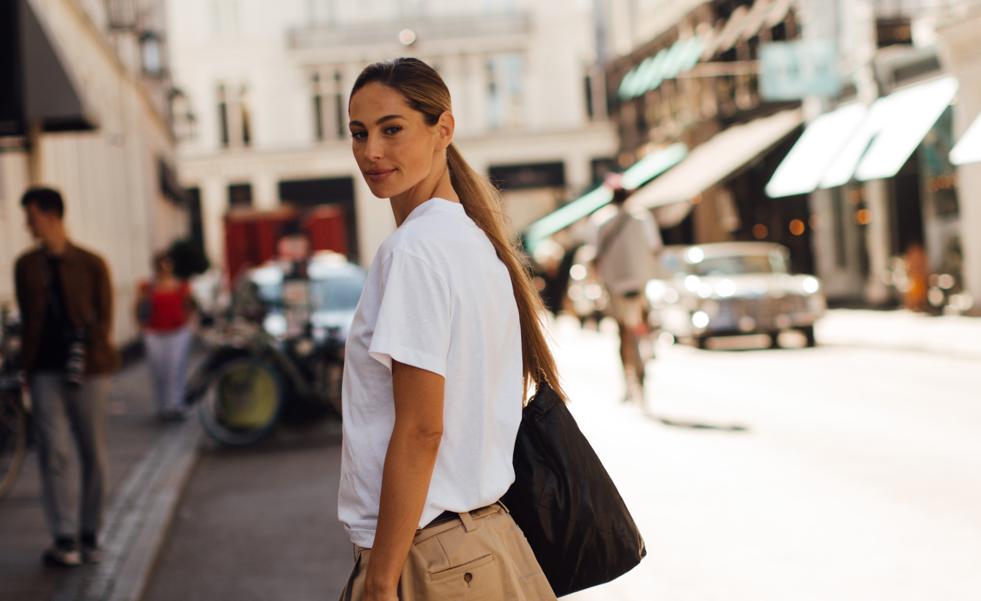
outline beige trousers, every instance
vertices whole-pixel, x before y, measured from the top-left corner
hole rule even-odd
[[[400,578],[398,594],[400,601],[552,601],[556,598],[526,539],[509,514],[499,503],[460,515],[460,518],[430,526],[417,531]],[[363,598],[366,574],[371,550],[357,547],[355,551],[356,563],[339,601],[358,601]]]

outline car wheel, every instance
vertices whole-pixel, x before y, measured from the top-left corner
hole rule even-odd
[[[816,339],[813,325],[800,328],[800,332],[805,336],[806,342],[807,347],[816,347]]]
[[[776,349],[780,348],[779,339],[780,332],[778,330],[774,332],[770,332],[769,335],[770,342],[769,343],[769,348]]]
[[[699,349],[706,350],[708,346],[708,337],[704,336],[695,336],[694,338],[695,346]]]

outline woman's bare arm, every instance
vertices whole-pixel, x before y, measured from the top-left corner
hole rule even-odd
[[[378,525],[366,576],[366,601],[389,601],[397,599],[397,584],[425,503],[443,431],[444,378],[434,373],[393,361],[392,366],[393,389],[395,402],[395,422],[384,465]]]

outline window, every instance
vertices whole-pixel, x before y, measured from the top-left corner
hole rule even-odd
[[[253,133],[251,123],[251,113],[248,101],[248,88],[244,84],[233,90],[226,83],[219,83],[218,88],[218,116],[220,131],[220,139],[222,147],[250,146],[253,138]]]
[[[313,95],[313,106],[315,129],[315,137],[317,141],[323,141],[325,136],[324,126],[323,103],[323,98],[321,86],[320,75],[315,73],[312,77]]]
[[[228,106],[226,90],[224,84],[219,84],[218,89],[218,116],[219,120],[221,145],[227,148],[230,144],[230,139]]]
[[[524,99],[524,59],[520,54],[512,53],[488,58],[485,65],[485,75],[487,98],[487,124],[490,129],[496,129],[504,127],[514,127],[521,124]]]
[[[341,70],[336,70],[329,79],[319,72],[312,75],[313,87],[313,104],[316,140],[321,141],[328,139],[344,139],[347,135],[345,95]]]
[[[243,146],[250,146],[252,141],[251,120],[251,114],[247,98],[247,88],[243,86],[240,90],[239,97],[239,116],[241,124],[241,138]]]
[[[249,183],[234,183],[229,185],[227,189],[228,193],[228,204],[229,208],[244,208],[251,207],[253,202],[252,191],[252,185]]]
[[[344,100],[345,96],[342,84],[342,76],[340,71],[336,71],[334,75],[334,97],[335,119],[336,132],[338,139],[343,139],[347,136],[346,119],[346,109]]]
[[[485,75],[487,98],[487,124],[490,129],[497,129],[501,127],[503,123],[503,111],[502,100],[499,87],[497,80],[497,71],[494,58],[486,60],[485,69]]]

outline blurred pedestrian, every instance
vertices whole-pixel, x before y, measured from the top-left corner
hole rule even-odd
[[[154,255],[153,264],[154,273],[151,280],[143,282],[139,285],[137,297],[136,316],[143,330],[143,337],[152,379],[158,415],[163,420],[179,420],[185,415],[184,392],[187,378],[188,362],[193,336],[191,321],[195,307],[189,284],[175,275],[174,261],[166,251]]]
[[[42,503],[53,544],[41,557],[48,566],[70,566],[99,561],[101,554],[98,537],[102,526],[107,477],[106,412],[107,374],[118,368],[120,360],[110,340],[113,311],[113,292],[108,267],[101,257],[70,242],[63,220],[65,207],[61,194],[52,188],[27,189],[21,200],[28,229],[41,246],[18,257],[15,269],[16,292],[23,323],[23,359],[30,388],[42,486]],[[75,521],[70,500],[69,459],[74,450],[81,464],[80,521]]]
[[[647,282],[657,274],[657,255],[663,246],[657,225],[648,209],[630,207],[627,201],[632,192],[624,188],[616,179],[609,184],[613,188],[612,205],[617,209],[613,216],[599,226],[594,262],[600,279],[609,294],[609,313],[617,323],[620,341],[620,354],[625,381],[625,400],[642,402],[644,397],[645,367],[640,348],[641,338],[647,334],[647,317],[648,311],[645,289]]]
[[[929,268],[927,256],[921,243],[915,241],[907,247],[903,260],[906,273],[907,286],[903,296],[903,301],[906,308],[912,311],[921,312],[928,310],[928,288]]]
[[[352,601],[386,601],[424,599],[549,600],[555,597],[523,534],[499,500],[514,482],[513,453],[527,384],[547,382],[557,387],[556,367],[539,320],[542,304],[504,227],[499,197],[493,187],[470,167],[452,144],[455,125],[448,88],[433,69],[417,59],[406,58],[367,66],[355,82],[349,104],[353,154],[373,195],[389,199],[397,227],[376,252],[347,343],[343,388],[343,444],[338,513],[356,549],[356,564],[341,599]]]

